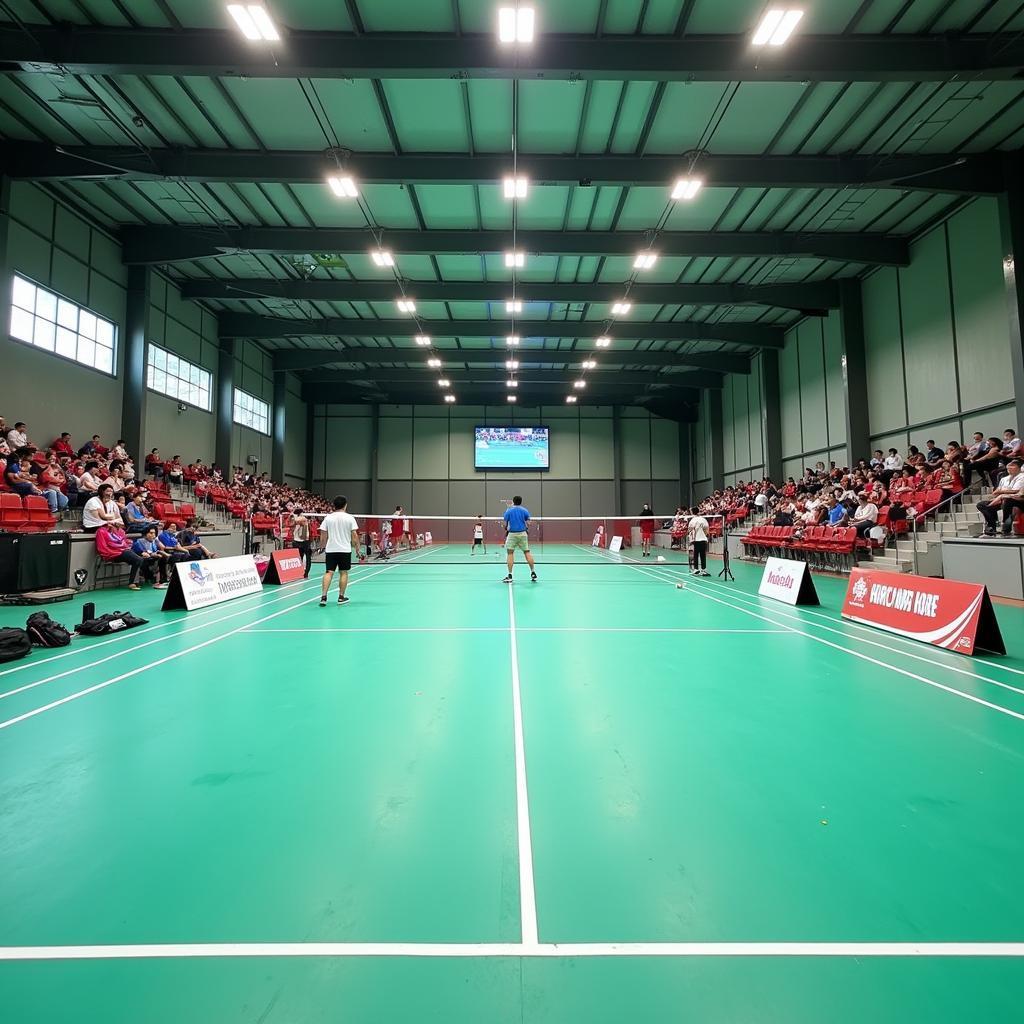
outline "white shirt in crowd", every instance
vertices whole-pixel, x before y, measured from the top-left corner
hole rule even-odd
[[[1001,478],[998,484],[998,489],[1009,490],[1015,491],[1019,494],[1024,494],[1024,469],[1012,477],[1008,474]]]
[[[902,470],[904,463],[902,458],[899,454],[887,456],[884,461],[884,468],[887,470]]]
[[[693,516],[689,521],[688,532],[690,540],[695,541],[708,541],[709,526],[707,520],[702,516]]]
[[[115,501],[102,502],[98,496],[88,499],[83,509],[83,528],[88,529],[103,526],[108,520],[103,519],[99,514],[102,510],[115,518],[115,523],[119,518],[118,509]]]
[[[12,429],[8,432],[7,439],[12,449],[15,450],[28,446],[28,441],[27,434],[23,431]]]
[[[868,520],[873,523],[878,521],[878,508],[873,502],[868,502],[863,505],[861,505],[855,510],[853,518],[855,522],[861,522]]]
[[[352,534],[358,530],[358,524],[355,518],[345,511],[339,510],[326,516],[321,523],[321,532],[326,532],[328,538],[325,550],[328,553],[352,553]]]
[[[1004,453],[1007,453],[1012,456],[1016,456],[1020,454],[1022,443],[1021,438],[1014,436],[1013,438],[1005,442],[1003,448]]]

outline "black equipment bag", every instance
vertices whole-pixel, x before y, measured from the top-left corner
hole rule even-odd
[[[27,632],[17,628],[0,628],[0,663],[17,660],[26,656],[31,652],[32,644]]]
[[[29,616],[26,626],[28,634],[33,645],[46,648],[54,648],[66,646],[70,644],[72,636],[66,627],[56,622],[44,611],[39,611]]]
[[[137,617],[128,612],[117,611],[86,620],[74,627],[77,633],[90,636],[102,636],[147,624],[148,620]]]

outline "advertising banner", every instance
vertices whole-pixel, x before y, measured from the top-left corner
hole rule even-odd
[[[286,549],[272,551],[271,560],[263,579],[264,585],[280,585],[292,583],[303,579],[305,569],[304,560],[300,552],[296,549],[286,548]]]
[[[816,605],[820,604],[807,564],[801,561],[772,557],[768,557],[759,589],[759,594],[792,605]]]
[[[892,633],[967,655],[973,654],[976,648],[1005,655],[1005,647],[986,587],[980,584],[855,568],[851,575],[842,613],[844,618],[874,626]]]
[[[185,608],[191,610],[207,607],[260,591],[263,586],[252,554],[207,560],[179,562],[175,564],[168,589],[165,594],[162,610]]]

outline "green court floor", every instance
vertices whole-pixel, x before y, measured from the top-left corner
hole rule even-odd
[[[665,563],[567,546],[541,551],[539,583],[502,584],[500,559],[440,545],[356,568],[348,607],[317,607],[317,578],[196,613],[160,613],[161,592],[89,594],[103,611],[130,607],[151,625],[108,640],[89,640],[0,667],[0,1011],[11,1024],[296,1024],[315,1021],[562,1022],[956,1022],[1017,1020],[1024,969],[1024,819],[1024,609],[996,606],[1010,655],[965,659],[840,620],[843,580],[817,578],[822,607],[795,610],[756,597],[760,568],[734,563],[736,583],[691,578],[674,553]],[[57,619],[77,621],[81,600],[49,609]],[[3,608],[0,624],[21,624],[30,609]]]

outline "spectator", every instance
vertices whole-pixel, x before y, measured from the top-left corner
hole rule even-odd
[[[1007,462],[1012,459],[1019,457],[1021,454],[1022,441],[1014,428],[1009,428],[1004,431],[1003,437],[1004,441],[1001,451],[1002,456]]]
[[[1007,466],[1007,473],[999,482],[989,499],[978,503],[978,510],[986,521],[985,536],[996,537],[997,513],[1001,508],[1003,516],[1002,537],[1010,537],[1016,510],[1024,510],[1024,475],[1021,471],[1021,463],[1019,459],[1011,459]]]
[[[977,460],[987,452],[989,446],[984,437],[981,431],[973,433],[973,443],[967,447],[964,457],[964,467],[963,480],[966,487],[970,485]]]
[[[126,525],[130,532],[144,532],[150,528],[157,529],[160,524],[156,521],[149,518],[141,504],[141,498],[134,498],[125,505]]]
[[[41,495],[42,491],[35,485],[33,476],[31,472],[31,462],[28,458],[20,459],[15,455],[8,460],[4,473],[4,480],[11,491],[23,497]]]
[[[26,423],[18,421],[14,426],[7,434],[7,440],[12,450],[16,452],[20,449],[29,447],[29,442],[27,434]]]
[[[103,456],[107,454],[107,449],[100,444],[100,435],[94,434],[89,442],[88,440],[78,451],[79,457]]]
[[[71,442],[71,435],[67,432],[63,432],[58,439],[53,442],[52,447],[55,452],[60,456],[74,457],[75,452]]]
[[[119,461],[111,461],[109,468],[109,475],[103,482],[108,485],[111,486],[115,495],[122,492],[125,488],[128,482],[125,477],[124,470],[124,464]]]
[[[177,534],[177,540],[192,559],[205,559],[216,558],[217,554],[203,545],[200,537],[196,531],[196,523],[195,519],[190,519],[185,528]]]
[[[827,520],[829,524],[834,527],[839,527],[847,525],[848,515],[846,508],[832,495],[827,499],[828,503],[828,509]]]
[[[928,440],[926,444],[925,460],[930,464],[940,464],[944,457],[942,450],[938,448],[933,440]]]
[[[77,479],[77,488],[79,499],[83,504],[90,498],[97,494],[102,482],[99,478],[98,473],[99,463],[95,460],[90,460],[85,463],[84,469]]]
[[[878,515],[878,508],[871,502],[866,495],[862,494],[858,497],[858,504],[852,518],[852,524],[857,531],[858,537],[862,538],[867,536],[869,530],[877,523]]]
[[[943,501],[947,500],[964,489],[958,472],[947,460],[943,460],[942,464],[933,476],[933,485],[942,491]]]
[[[171,483],[182,486],[184,478],[184,468],[181,462],[180,455],[174,455],[173,460],[166,466],[166,474]]]
[[[884,469],[884,458],[882,450],[874,450],[870,463],[870,467],[877,472],[879,472]]]
[[[67,478],[61,466],[56,451],[52,449],[48,463],[42,469],[38,477],[39,486],[47,500],[51,513],[56,514],[62,513],[69,505],[69,497],[64,493],[67,486]]]
[[[145,459],[145,468],[146,472],[157,480],[162,479],[164,474],[163,465],[159,455],[159,450],[154,447]]]
[[[194,558],[180,543],[176,535],[177,529],[177,524],[170,520],[164,525],[164,529],[159,532],[156,539],[160,549],[166,553],[172,561],[185,561]]]
[[[134,552],[122,528],[117,523],[107,522],[96,528],[96,551],[105,563],[126,563],[131,567],[128,586],[130,590],[140,590],[137,581],[140,570],[147,569],[152,573],[152,566],[144,561],[142,557]]]
[[[887,455],[884,459],[882,477],[888,486],[892,478],[902,472],[904,463],[896,448],[890,448]]]
[[[118,439],[117,443],[110,452],[111,459],[124,462],[128,459],[128,455],[125,444],[124,439]]]
[[[983,480],[989,479],[993,487],[997,485],[1000,477],[1002,460],[1002,441],[994,436],[987,439],[985,451],[972,461],[972,465],[979,473]]]
[[[119,509],[113,499],[113,491],[109,484],[102,484],[99,488],[97,494],[87,500],[83,510],[83,531],[88,532],[95,532],[105,525],[114,524],[123,531],[123,525]]]
[[[132,545],[132,551],[143,560],[142,572],[152,579],[155,575],[154,589],[166,589],[168,584],[170,556],[161,549],[157,542],[157,532],[155,526],[150,526],[143,533]]]

